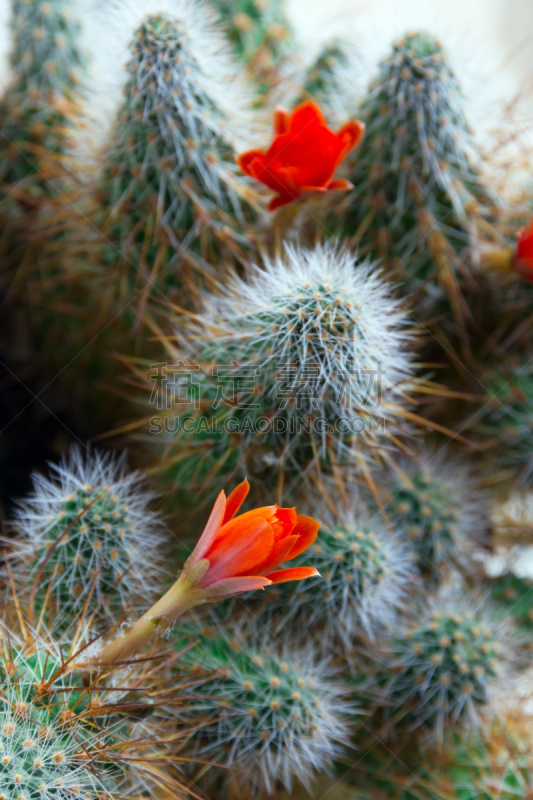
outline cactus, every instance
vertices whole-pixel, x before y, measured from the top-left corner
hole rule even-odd
[[[312,98],[320,104],[324,110],[329,122],[333,125],[341,125],[350,117],[350,112],[356,104],[354,93],[354,74],[356,59],[356,53],[354,47],[337,38],[328,41],[321,49],[313,63],[308,67],[304,76],[302,89],[295,104]]]
[[[163,763],[173,757],[164,715],[155,712],[170,695],[160,663],[155,667],[146,661],[125,669],[108,669],[102,680],[94,673],[89,681],[88,660],[95,655],[99,645],[92,645],[91,651],[74,643],[69,633],[63,640],[72,643],[61,646],[48,635],[38,634],[25,623],[19,631],[4,619],[0,623],[0,682],[2,701],[0,708],[0,796],[6,800],[74,800],[80,798],[91,800],[122,800],[126,797],[152,797],[154,790],[167,786],[171,800],[184,796],[176,790],[184,787],[160,769],[154,774],[153,762]],[[153,720],[149,724],[140,721],[146,714]]]
[[[474,546],[481,543],[488,524],[484,510],[483,495],[467,468],[453,460],[447,460],[433,451],[429,450],[422,453],[418,459],[404,460],[390,482],[382,481],[387,487],[385,499],[385,509],[397,529],[410,539],[416,554],[416,561],[422,573],[432,581],[439,581],[451,563],[466,569],[473,554]]]
[[[426,618],[413,624],[406,636],[395,640],[392,646],[392,665],[393,675],[388,686],[388,701],[396,710],[405,706],[406,720],[414,727],[422,726],[431,728],[440,740],[447,724],[460,720],[462,724],[475,724],[478,720],[478,711],[488,702],[492,682],[503,672],[502,641],[503,626],[498,630],[485,611],[472,612],[462,602],[429,614]],[[506,652],[510,650],[511,638],[505,642]]]
[[[410,33],[394,43],[391,52],[383,59],[358,116],[366,125],[365,136],[347,173],[355,188],[336,209],[330,227],[359,245],[361,252],[380,258],[385,267],[403,280],[410,292],[427,282],[426,301],[430,309],[447,297],[456,321],[463,326],[468,313],[460,284],[472,279],[469,264],[469,252],[475,245],[479,230],[488,225],[484,218],[491,215],[493,204],[480,178],[480,165],[464,113],[461,89],[440,42],[427,33]]]
[[[53,466],[54,478],[34,475],[34,492],[20,504],[13,524],[21,537],[15,546],[15,555],[21,562],[17,571],[22,590],[30,591],[35,581],[47,589],[37,594],[38,603],[47,603],[56,616],[54,623],[56,631],[69,625],[88,603],[87,613],[95,615],[95,622],[105,626],[134,601],[146,602],[160,585],[165,574],[162,551],[161,521],[148,509],[152,496],[144,490],[138,473],[126,473],[124,459],[117,460],[109,455],[97,453],[84,459],[76,448],[68,460]]]
[[[275,80],[277,69],[281,60],[288,55],[291,49],[292,32],[284,12],[284,0],[214,0],[213,4],[225,25],[238,57],[245,62],[252,76],[259,85],[259,91],[266,91]]]
[[[380,445],[405,432],[404,413],[415,370],[406,349],[415,336],[407,327],[408,319],[372,265],[357,260],[350,252],[325,245],[308,250],[287,246],[285,257],[266,262],[265,269],[254,268],[246,280],[234,275],[218,295],[207,296],[195,326],[178,330],[179,350],[170,345],[169,352],[176,362],[164,375],[151,375],[152,401],[156,395],[162,415],[152,419],[152,432],[164,434],[153,440],[165,442],[176,483],[184,473],[190,485],[221,470],[264,469],[276,464],[299,475],[321,457],[325,464],[377,458]],[[187,373],[186,361],[190,364],[189,397],[184,399],[184,388],[174,396],[162,379],[172,377],[170,369]]]
[[[189,641],[198,641],[195,647],[184,654],[179,664],[187,663],[195,683],[191,687],[191,708],[204,723],[196,744],[199,754],[217,763],[232,766],[245,784],[255,785],[271,794],[279,783],[290,789],[295,777],[307,785],[314,774],[328,767],[341,752],[348,736],[349,720],[353,710],[345,698],[342,685],[330,680],[328,667],[313,662],[308,652],[279,652],[267,643],[248,643],[233,628],[212,630],[192,624],[188,633]]]
[[[77,715],[69,720],[74,694],[79,698],[81,691],[67,677],[54,681],[52,689],[46,685],[55,671],[61,672],[61,659],[51,657],[45,650],[27,658],[22,651],[14,651],[10,648],[4,651],[0,671],[2,690],[2,705],[0,709],[0,799],[7,800],[22,798],[26,800],[71,800],[74,796],[97,797],[100,792],[111,791],[118,786],[120,775],[116,776],[111,763],[106,763],[106,752],[110,743],[101,737],[100,732],[83,723]],[[83,757],[82,753],[88,753],[90,761]],[[39,691],[44,684],[45,690]]]
[[[501,367],[493,371],[483,382],[486,394],[486,400],[482,409],[482,418],[476,426],[478,432],[482,438],[484,447],[492,454],[496,464],[505,475],[515,475],[523,482],[527,482],[533,472],[533,375],[528,358],[526,358],[511,367]]]
[[[386,530],[378,513],[372,517],[363,505],[355,500],[345,509],[339,500],[339,510],[334,516],[328,508],[313,508],[313,512],[322,522],[317,540],[306,556],[306,564],[316,568],[321,576],[301,583],[285,584],[270,588],[262,602],[252,596],[246,603],[260,623],[268,624],[276,634],[288,625],[292,640],[304,632],[306,639],[312,633],[322,649],[335,640],[340,640],[347,648],[356,633],[362,629],[367,636],[374,638],[393,622],[397,612],[405,603],[407,594],[413,592],[414,580],[411,549],[400,542],[400,538]]]
[[[101,198],[105,212],[104,232],[114,246],[105,248],[105,259],[114,270],[115,283],[151,293],[157,285],[166,295],[180,285],[180,273],[186,264],[208,272],[224,257],[240,258],[249,246],[245,227],[258,204],[257,198],[235,163],[235,154],[243,147],[253,119],[247,104],[247,91],[239,80],[224,39],[216,29],[210,7],[183,0],[168,3],[169,11],[146,16],[137,28],[132,43],[122,106],[118,114],[101,187]],[[118,8],[117,24],[124,25],[123,8]],[[116,265],[117,247],[122,255],[120,264]]]
[[[79,27],[73,13],[73,3],[68,0],[13,0],[12,21],[13,48],[11,62],[14,72],[11,86],[2,106],[2,158],[0,162],[0,183],[11,188],[2,198],[3,213],[17,215],[12,199],[19,201],[23,209],[39,207],[44,197],[55,190],[51,179],[62,173],[61,156],[66,153],[70,144],[69,134],[79,101],[78,92],[85,65],[78,43]]]

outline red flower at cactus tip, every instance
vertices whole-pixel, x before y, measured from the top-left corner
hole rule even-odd
[[[190,574],[200,560],[209,564],[194,588],[202,589],[207,600],[262,588],[273,583],[279,583],[311,577],[319,574],[316,569],[309,567],[297,567],[275,570],[281,563],[294,558],[304,551],[315,541],[320,523],[309,517],[297,515],[294,509],[280,508],[276,505],[263,507],[235,516],[250,490],[248,482],[244,481],[232,491],[227,499],[223,490],[219,495],[207,524],[193,552],[185,565],[184,574]]]
[[[533,222],[526,228],[522,229],[519,233],[517,247],[515,253],[514,260],[517,271],[529,282],[533,282]]]
[[[359,142],[364,131],[364,125],[356,120],[348,122],[336,133],[328,127],[318,106],[311,101],[300,104],[290,115],[284,108],[276,109],[274,117],[274,130],[275,138],[267,152],[260,150],[250,150],[238,156],[237,161],[243,172],[256,179],[278,193],[268,205],[271,211],[283,205],[290,203],[305,193],[344,190],[352,188],[350,181],[333,179],[334,173],[345,157]]]

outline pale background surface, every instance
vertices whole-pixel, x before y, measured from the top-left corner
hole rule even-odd
[[[287,0],[287,7],[306,59],[310,60],[322,41],[332,36],[341,36],[359,46],[362,52],[361,81],[366,83],[385,49],[392,39],[408,30],[425,29],[438,35],[451,51],[452,62],[463,80],[476,122],[489,128],[498,124],[497,116],[510,116],[504,105],[519,95],[519,104],[513,104],[513,123],[519,127],[523,143],[533,147],[533,0]]]

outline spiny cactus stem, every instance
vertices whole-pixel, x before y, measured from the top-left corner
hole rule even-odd
[[[41,579],[44,571],[48,563],[52,557],[55,551],[72,529],[89,510],[100,497],[97,496],[85,507],[79,513],[63,531],[51,547],[45,558],[40,566],[37,574],[33,583],[30,597],[29,612],[29,621],[32,622],[35,608],[35,602],[37,589],[40,585]]]
[[[209,559],[202,559],[189,570],[185,569],[183,573],[166,594],[159,600],[138,620],[134,624],[124,637],[120,637],[109,643],[100,654],[98,661],[105,664],[127,661],[130,657],[134,655],[149,641],[156,635],[167,631],[184,612],[206,601],[204,592],[200,589],[195,587],[209,568]]]

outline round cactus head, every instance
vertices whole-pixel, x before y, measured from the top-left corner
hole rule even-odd
[[[113,762],[111,737],[97,727],[93,721],[85,720],[81,708],[85,709],[87,704],[80,703],[84,693],[78,678],[67,674],[64,660],[58,648],[51,648],[38,641],[28,652],[5,637],[0,644],[0,683],[2,694],[0,709],[0,796],[6,800],[72,800],[76,797],[95,799],[110,791],[109,798],[115,798],[113,791],[119,787],[122,771]]]
[[[297,638],[303,633],[307,637],[311,632],[323,647],[337,639],[347,648],[359,629],[372,638],[392,623],[399,608],[403,606],[407,593],[413,591],[412,550],[394,534],[386,530],[379,514],[371,515],[361,501],[356,500],[346,509],[339,500],[339,511],[334,516],[328,508],[313,506],[313,512],[322,522],[316,542],[306,553],[306,564],[316,568],[321,575],[302,582],[271,587],[261,601],[250,596],[251,610],[261,624],[267,622],[276,634],[287,626],[291,636]]]
[[[491,684],[503,670],[502,630],[498,628],[480,612],[473,612],[460,604],[452,608],[448,603],[445,610],[431,613],[423,621],[413,624],[406,636],[396,639],[392,647],[393,655],[392,661],[393,673],[389,686],[389,700],[396,709],[404,705],[409,709],[407,719],[414,726],[423,725],[433,729],[440,738],[447,723],[458,720],[471,724],[477,721],[478,709],[488,702]]]
[[[233,767],[245,783],[254,784],[272,793],[278,783],[289,788],[296,777],[307,785],[313,774],[326,768],[341,751],[347,737],[350,705],[343,696],[342,686],[329,680],[326,667],[314,664],[309,653],[279,653],[272,646],[246,643],[237,635],[223,628],[214,631],[191,626],[190,639],[200,642],[183,657],[195,679],[191,689],[191,705],[200,718],[211,720],[196,738],[198,752],[213,761]]]
[[[454,459],[447,459],[432,451],[422,452],[419,459],[403,460],[398,472],[387,486],[385,509],[400,534],[411,542],[416,555],[416,562],[424,575],[434,581],[440,580],[442,574],[452,562],[466,568],[476,543],[480,542],[488,526],[483,506],[483,496],[468,469]]]
[[[149,509],[150,495],[143,489],[139,474],[125,472],[123,459],[118,461],[109,455],[96,454],[85,459],[76,449],[69,459],[54,467],[55,476],[51,479],[38,475],[34,477],[34,493],[21,502],[14,523],[21,537],[15,552],[23,559],[18,573],[23,591],[30,591],[37,580],[36,603],[45,605],[55,618],[55,626],[68,625],[88,605],[86,613],[101,624],[105,624],[135,599],[147,602],[164,577],[160,522]]]
[[[210,474],[220,466],[235,468],[235,459],[252,466],[257,458],[301,473],[318,455],[326,461],[357,463],[357,458],[372,460],[388,436],[405,432],[403,413],[414,371],[407,349],[413,338],[406,315],[378,273],[370,264],[362,263],[348,251],[322,244],[311,250],[287,246],[285,256],[266,263],[264,269],[255,268],[245,280],[235,275],[220,292],[207,298],[195,330],[180,329],[177,334],[182,350],[197,366],[190,380],[199,387],[200,402],[194,409],[179,397],[167,417],[196,417],[186,428],[176,423],[170,441],[181,449],[179,462],[191,470],[190,458],[203,459],[203,469]]]

